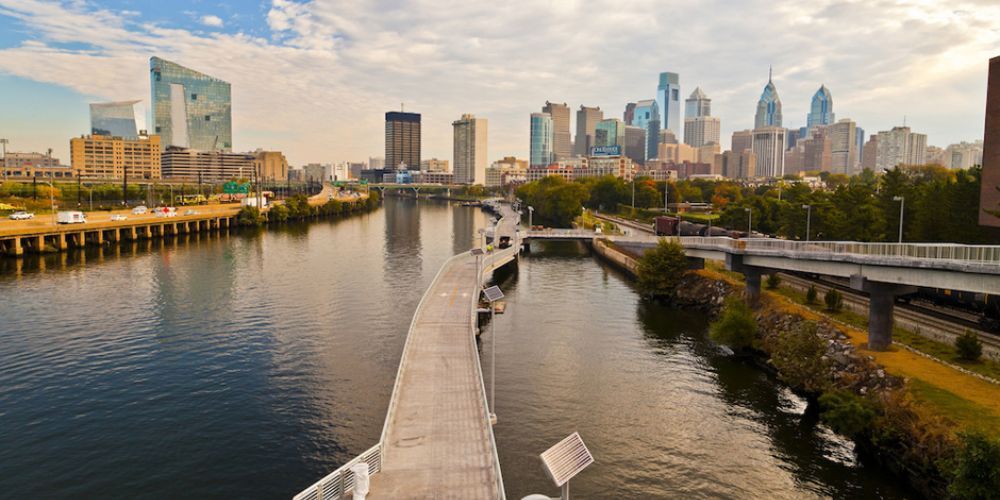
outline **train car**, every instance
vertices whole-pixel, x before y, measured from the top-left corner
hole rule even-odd
[[[717,226],[709,227],[705,233],[705,236],[714,237],[725,237],[730,236],[730,231],[724,228]]]
[[[654,220],[655,235],[660,236],[674,236],[678,235],[678,226],[680,221],[679,218],[664,216],[657,216]]]
[[[681,236],[703,236],[708,226],[704,224],[693,223],[685,221],[681,221],[678,225],[678,234]]]
[[[901,297],[899,300],[918,305],[922,302],[929,302],[938,307],[948,309],[952,309],[973,315],[981,328],[986,331],[1000,333],[1000,296],[987,294],[947,289],[927,288],[920,288],[916,293]]]

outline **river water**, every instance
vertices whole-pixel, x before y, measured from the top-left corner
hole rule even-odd
[[[487,219],[475,209],[440,203],[389,198],[382,209],[366,215],[229,236],[207,236],[0,262],[0,497],[288,498],[378,441],[411,314],[428,284],[447,257],[471,246]],[[707,321],[701,314],[641,302],[627,278],[591,257],[582,244],[537,244],[516,269],[497,278],[507,294],[508,312],[497,317],[497,439],[508,499],[534,492],[558,494],[542,470],[537,454],[569,433],[579,431],[598,461],[571,483],[577,498],[747,497],[902,497],[910,495],[886,472],[858,462],[850,445],[804,414],[804,402],[761,371],[722,356],[705,340]],[[489,328],[482,344],[484,364],[490,361]]]

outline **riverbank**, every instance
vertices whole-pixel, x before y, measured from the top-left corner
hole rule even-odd
[[[756,363],[774,372],[796,390],[801,391],[820,407],[828,425],[855,440],[860,452],[885,464],[905,478],[917,489],[929,497],[943,496],[956,485],[965,486],[959,464],[972,442],[969,433],[995,439],[1000,436],[1000,386],[895,345],[887,352],[868,352],[866,331],[829,317],[780,293],[765,291],[753,318],[758,332],[751,346],[743,351]],[[725,297],[743,295],[744,284],[740,279],[715,269],[704,269],[686,274],[677,291],[676,302],[683,307],[697,307],[715,316],[722,311]],[[601,240],[594,243],[596,253],[634,276],[640,254]],[[807,367],[802,360],[813,361]],[[999,464],[984,464],[994,468]]]

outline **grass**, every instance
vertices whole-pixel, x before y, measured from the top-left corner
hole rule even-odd
[[[960,397],[920,379],[913,379],[908,386],[909,392],[920,407],[937,416],[950,420],[962,428],[979,431],[995,438],[1000,438],[1000,418],[997,414],[984,412],[982,406]]]

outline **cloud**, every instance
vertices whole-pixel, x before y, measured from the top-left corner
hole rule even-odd
[[[451,158],[451,122],[465,112],[490,119],[490,156],[527,155],[528,115],[549,101],[602,106],[607,117],[621,117],[625,102],[653,97],[659,71],[678,71],[685,97],[698,85],[713,99],[713,114],[721,118],[725,145],[731,131],[751,127],[755,105],[772,63],[788,127],[804,125],[810,97],[822,83],[831,89],[838,118],[852,117],[870,133],[907,121],[937,145],[982,137],[986,62],[1000,48],[1000,4],[979,0],[932,1],[928,0],[819,0],[809,3],[769,0],[682,0],[666,3],[653,0],[627,0],[605,5],[576,0],[484,2],[447,0],[298,1],[273,0],[263,13],[269,31],[260,36],[181,29],[118,14],[90,3],[0,0],[0,13],[32,28],[23,44],[0,50],[0,71],[69,88],[98,99],[148,97],[148,56],[158,55],[233,83],[235,147],[283,149],[294,164],[382,155],[383,112],[400,107],[423,113],[425,157]]]
[[[200,18],[201,24],[211,27],[222,27],[224,23],[220,17],[213,15],[205,15]]]

